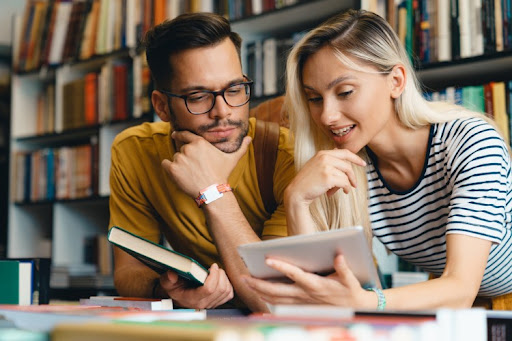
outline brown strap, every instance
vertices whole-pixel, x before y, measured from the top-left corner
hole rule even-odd
[[[273,192],[273,176],[277,157],[277,153],[279,141],[280,128],[278,124],[274,122],[268,122],[257,119],[256,124],[255,133],[253,142],[254,148],[257,176],[260,194],[266,210],[270,215],[274,212],[277,206]]]

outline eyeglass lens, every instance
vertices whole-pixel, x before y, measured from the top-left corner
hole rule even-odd
[[[186,103],[188,108],[191,113],[195,113],[200,114],[207,112],[212,109],[215,100],[215,96],[213,93],[204,91],[206,92],[197,92],[187,96]],[[222,94],[224,99],[228,105],[235,107],[244,105],[249,100],[250,96],[250,84],[237,84],[225,89]]]

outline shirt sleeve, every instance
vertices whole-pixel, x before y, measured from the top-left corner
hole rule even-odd
[[[110,212],[110,217],[109,228],[113,226],[118,226],[147,239],[157,243],[160,239],[160,235],[158,215],[145,198],[139,181],[133,168],[137,163],[135,159],[137,158],[136,147],[124,145],[121,148],[119,144],[114,143],[112,149],[112,155],[110,175],[110,187],[111,191],[109,204]]]
[[[450,181],[453,187],[450,203],[450,208],[447,226],[447,233],[458,233],[492,241],[494,243],[500,243],[505,235],[506,224],[510,221],[510,213],[508,207],[510,183],[510,157],[505,143],[494,128],[486,122],[479,121],[467,126],[453,137],[452,145],[456,146],[449,155],[448,161]]]

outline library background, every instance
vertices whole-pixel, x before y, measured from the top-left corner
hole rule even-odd
[[[0,0],[0,14],[4,28],[0,40],[0,258],[43,259],[51,272],[48,290],[41,299],[75,299],[92,295],[115,294],[112,277],[112,254],[106,238],[108,216],[110,146],[117,133],[130,126],[156,120],[149,97],[152,88],[151,79],[139,40],[150,27],[184,12],[210,11],[222,14],[231,20],[233,29],[243,37],[242,59],[245,73],[254,80],[252,106],[284,93],[284,64],[288,51],[305,32],[328,17],[347,8],[362,8],[371,10],[386,18],[395,29],[409,52],[428,98],[446,100],[472,108],[493,117],[509,141],[512,106],[512,24],[510,0],[317,0],[313,1],[297,0],[30,0],[20,1]],[[383,246],[376,243],[374,251],[387,284],[396,286],[427,279],[425,275],[387,255]]]

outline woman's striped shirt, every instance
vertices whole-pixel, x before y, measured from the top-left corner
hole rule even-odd
[[[468,118],[443,123],[433,124],[430,129],[427,153],[421,177],[411,189],[404,191],[395,191],[388,186],[373,162],[369,163],[367,175],[369,182],[369,211],[374,235],[391,251],[403,259],[429,272],[439,275],[443,272],[446,262],[446,233],[462,234],[487,240],[493,242],[483,280],[479,292],[480,296],[494,296],[512,292],[512,178],[510,157],[505,143],[493,127],[482,119]],[[371,159],[373,154],[368,150]]]

